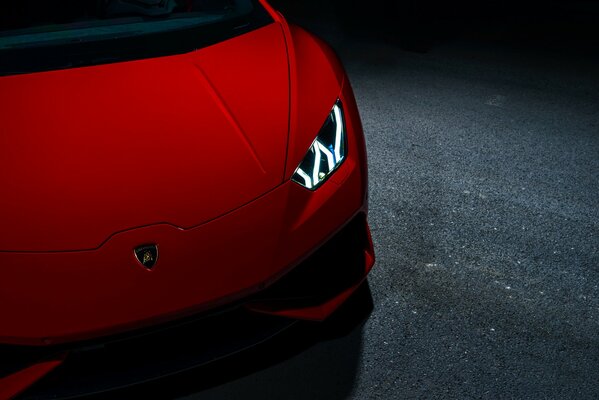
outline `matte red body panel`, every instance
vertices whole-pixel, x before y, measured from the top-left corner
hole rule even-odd
[[[0,78],[0,191],[0,344],[48,345],[89,339],[163,322],[232,302],[268,287],[313,252],[357,214],[367,212],[367,176],[365,144],[356,102],[342,67],[330,49],[320,41],[273,12],[275,24],[190,54],[146,60]],[[317,191],[310,191],[288,180],[319,131],[337,98],[344,104],[349,150],[343,164]],[[270,310],[276,314],[305,319],[324,319],[356,289],[352,286],[320,306],[297,310]],[[135,246],[157,243],[160,257],[152,271],[143,268],[134,257]],[[369,252],[364,270],[365,277],[375,260]]]
[[[261,29],[189,54],[49,72],[0,77],[0,251],[62,251],[96,249],[116,232],[161,223],[189,228],[215,218],[252,200],[281,184],[286,156],[289,108],[289,83],[285,40],[280,25],[272,24]]]

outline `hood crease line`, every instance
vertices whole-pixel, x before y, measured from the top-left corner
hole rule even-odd
[[[244,131],[220,94],[200,66],[193,62],[193,65],[200,76],[202,81],[210,94],[214,99],[224,115],[231,124],[235,131],[250,151],[251,154],[263,173],[266,174],[267,172],[254,147],[254,146],[248,136]]]

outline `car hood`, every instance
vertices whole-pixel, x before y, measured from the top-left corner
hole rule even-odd
[[[243,205],[271,190],[282,182],[288,137],[289,93],[288,63],[283,33],[278,24],[271,25],[207,48],[183,55],[0,78],[0,251],[40,252],[96,249],[117,232],[155,224],[169,224],[184,229],[207,222]]]

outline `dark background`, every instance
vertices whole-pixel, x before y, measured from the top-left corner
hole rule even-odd
[[[331,44],[344,62],[361,108],[370,161],[370,218],[378,261],[369,279],[374,307],[369,315],[368,292],[347,305],[331,323],[323,327],[309,325],[229,361],[146,387],[145,394],[197,399],[266,398],[314,399],[379,398],[599,398],[599,5],[589,1],[349,1],[277,0],[272,3],[293,22],[301,24]]]
[[[328,0],[314,1],[275,0],[270,2],[289,19],[325,36],[333,30],[340,34],[354,38],[365,37],[393,42],[400,45],[403,50],[426,52],[441,44],[454,41],[461,37],[474,38],[491,42],[501,42],[519,47],[550,48],[574,48],[591,52],[596,49],[598,42],[599,5],[597,1],[561,0],[534,1],[528,0],[445,1],[433,0]],[[328,28],[321,24],[326,21]]]

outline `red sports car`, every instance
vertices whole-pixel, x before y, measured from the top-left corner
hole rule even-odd
[[[82,360],[126,352],[128,362],[111,367],[112,383],[126,384],[180,371],[243,349],[267,339],[298,320],[324,320],[359,287],[373,265],[374,257],[367,221],[367,172],[365,144],[357,106],[348,79],[338,59],[326,44],[297,26],[289,24],[263,0],[24,0],[0,4],[0,399],[23,394],[34,382],[62,372],[65,391],[52,396],[69,395],[69,377],[97,390],[93,372],[84,376]],[[192,351],[185,340],[203,343]],[[176,340],[166,339],[167,332],[177,332]]]

